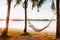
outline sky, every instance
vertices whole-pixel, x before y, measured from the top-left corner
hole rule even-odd
[[[28,2],[28,8],[27,8],[27,17],[28,19],[51,19],[54,16],[54,12],[51,10],[51,6],[50,5],[51,5],[51,2],[52,0],[48,0],[43,4],[42,7],[39,9],[41,11],[37,12],[37,8],[36,7],[32,10],[31,5],[33,4],[30,1]],[[14,8],[15,0],[11,3],[11,10],[10,10],[10,19],[24,19],[25,17],[24,16],[25,16],[25,13],[24,13],[24,8],[22,7],[22,4],[23,2],[20,5],[18,5]],[[7,3],[6,0],[0,0],[0,19],[6,19],[6,16],[7,16]],[[19,22],[11,22],[9,23],[9,28],[18,28],[19,29],[19,28],[23,28],[24,27],[24,22],[19,21]],[[45,31],[50,30],[50,31],[53,31],[56,32],[56,21],[51,23],[49,27]],[[37,27],[40,28],[40,26],[43,26],[43,27],[48,24],[46,22],[44,23],[44,22],[31,22],[33,25]],[[4,28],[6,25],[5,25],[5,21],[3,22],[0,21],[1,24],[0,25],[2,27]],[[56,0],[54,0],[54,2],[56,7]],[[55,17],[53,19],[56,19],[56,14]],[[32,30],[31,28],[27,28]],[[45,24],[43,25],[43,24]],[[24,0],[23,0],[24,1]],[[42,27],[41,27],[42,28]],[[53,29],[54,28],[54,29]]]
[[[28,4],[27,13],[28,19],[51,19],[53,17],[54,13],[51,9],[51,5],[50,7],[51,3],[52,0],[47,0],[42,6],[40,9],[40,12],[37,12],[37,8],[36,7],[32,10],[31,6],[32,4],[29,0]],[[19,6],[18,4],[14,9],[15,0],[11,3],[10,18],[11,19],[24,19],[25,13],[24,12],[24,8],[22,6],[22,2]],[[6,0],[0,0],[0,18],[2,19],[6,19],[7,11],[7,4]],[[54,0],[55,5],[57,3],[55,1],[57,0]],[[53,18],[56,19],[56,16]],[[23,1],[24,1],[25,0],[23,0]]]

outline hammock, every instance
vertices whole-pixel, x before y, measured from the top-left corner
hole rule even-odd
[[[41,29],[36,28],[33,24],[30,23],[30,20],[29,23],[29,27],[31,27],[34,31],[39,32],[45,29],[50,25],[51,21],[48,23],[48,25]]]
[[[39,32],[43,31],[45,29],[49,26],[52,21],[52,19],[51,19],[47,25],[48,26],[43,27],[45,28],[40,29],[36,28],[33,24],[30,23],[30,21],[28,21],[29,25],[29,27],[31,27],[34,31]],[[51,17],[53,18],[55,16]]]

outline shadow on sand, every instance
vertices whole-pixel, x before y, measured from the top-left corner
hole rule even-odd
[[[0,40],[9,40],[9,36],[3,37],[0,36]]]
[[[24,36],[25,38],[25,40],[39,40],[33,37],[28,33],[24,33],[19,36]]]

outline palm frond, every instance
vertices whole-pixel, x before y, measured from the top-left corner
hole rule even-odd
[[[37,8],[41,7],[44,2],[46,1],[44,0],[40,0],[37,5]]]
[[[39,0],[39,2],[37,4],[37,12],[39,12],[39,8],[43,5],[41,4],[44,4],[45,0]]]
[[[39,0],[31,0],[32,4],[32,8],[33,10],[33,6],[34,8],[37,4]]]
[[[12,0],[7,0],[7,4],[10,4],[8,3],[14,1]]]
[[[23,3],[23,8],[25,8],[25,0]]]
[[[52,0],[51,8],[54,12],[55,11],[55,7],[54,0]]]
[[[27,0],[25,1],[24,1],[22,5],[23,7],[24,9],[25,7],[25,2],[27,7],[28,5],[28,0]]]
[[[16,5],[15,3],[14,7],[19,4],[20,4],[22,0],[16,0]]]

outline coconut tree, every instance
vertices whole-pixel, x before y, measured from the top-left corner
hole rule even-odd
[[[39,10],[42,5],[42,3],[43,5],[46,0],[31,0],[32,4],[32,10],[36,5],[37,9],[38,13],[39,11]]]
[[[39,11],[39,9],[45,1],[46,0],[30,0],[32,3],[32,10],[36,5],[37,7],[37,11]],[[26,34],[27,30],[27,5],[28,7],[27,3],[28,5],[28,0],[25,0],[23,3],[23,7],[25,10],[25,26],[24,31]],[[54,0],[52,0],[51,8],[54,12],[55,10]],[[16,3],[14,7],[18,4],[21,4],[19,3],[23,0],[16,0]],[[44,27],[44,29],[46,28],[48,27]]]
[[[24,32],[27,32],[27,1],[29,0],[25,0],[23,3],[23,7],[25,10],[25,25]],[[18,4],[20,4],[22,0],[16,0],[16,5],[15,3],[14,7]]]
[[[24,1],[25,7],[25,26],[24,31],[26,34],[27,30],[27,4],[28,0],[26,0]]]
[[[6,22],[6,26],[4,30],[3,31],[2,36],[1,34],[2,37],[7,36],[8,29],[9,21],[10,14],[11,2],[13,0],[7,0],[8,7],[7,10]]]
[[[60,17],[59,13],[60,15],[59,10],[60,12],[59,8],[59,4],[60,0],[56,0],[56,12],[57,16],[56,14],[57,18],[56,17],[57,21],[56,24],[57,22],[57,32],[56,35],[57,33],[57,38],[60,38],[60,20],[59,15]]]
[[[42,5],[42,3],[43,5],[46,0],[30,0],[32,3],[32,9],[36,6],[37,7],[37,11],[39,11],[39,9]],[[27,30],[27,5],[28,7],[27,3],[28,5],[28,0],[25,0],[23,3],[23,7],[25,10],[25,26],[24,31],[26,34]],[[54,1],[55,0],[52,0],[51,9],[54,10],[55,10]],[[16,0],[16,2],[15,6],[21,2],[23,0]]]
[[[29,27],[31,27],[34,31],[39,32],[40,32],[47,28],[48,26],[49,28],[49,26],[52,21],[51,21],[55,15],[56,14],[55,11],[55,7],[54,0],[52,0],[51,7],[51,8],[54,13],[54,15],[47,25],[43,28],[41,29],[36,28],[33,24],[30,23],[30,21],[28,21],[29,23]],[[39,12],[39,9],[38,10]]]
[[[27,33],[27,5],[28,7],[27,3],[28,5],[28,0],[25,0],[23,3],[23,7],[25,10],[25,25],[24,32]],[[41,5],[46,1],[44,0],[31,0],[32,4],[32,10],[36,5],[39,11],[39,7],[43,6]],[[16,3],[14,7],[22,1],[23,0],[16,0]]]
[[[37,6],[37,10],[39,12],[39,9],[42,6],[42,4],[44,4],[45,1],[47,1],[47,0],[31,0],[32,3],[32,10],[35,6]],[[38,29],[36,27],[34,27],[34,25],[30,25],[32,29],[33,28],[33,30],[35,30],[35,31],[41,31],[45,29],[49,26],[52,21],[49,22],[48,24],[43,28],[42,29]],[[53,2],[51,3],[51,8],[52,10],[55,13],[55,4],[54,4],[54,0],[51,0]],[[30,24],[32,24],[29,22]],[[52,17],[53,18],[54,16]],[[54,15],[56,15],[54,14]],[[34,28],[35,28],[35,29]],[[35,29],[36,29],[36,30]]]

